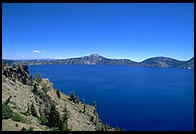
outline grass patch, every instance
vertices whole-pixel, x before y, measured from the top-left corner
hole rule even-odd
[[[34,129],[35,128],[31,127],[28,129],[23,127],[21,130],[22,131],[33,131]]]
[[[25,123],[27,121],[25,120],[24,120],[22,116],[16,113],[15,112],[12,118],[13,122],[14,121]]]
[[[30,108],[31,114],[36,117],[37,117],[37,112],[33,103]]]
[[[12,117],[13,117],[13,112],[11,108],[7,105],[5,104],[7,103],[3,103],[2,106],[2,119],[8,119]]]
[[[17,109],[17,107],[15,106],[11,107],[14,109]]]

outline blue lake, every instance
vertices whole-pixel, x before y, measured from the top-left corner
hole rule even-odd
[[[31,65],[29,68],[30,73],[34,76],[36,72],[40,72],[43,78],[48,78],[54,83],[54,88],[58,88],[66,94],[70,95],[71,91],[74,90],[76,94],[80,99],[84,98],[88,104],[92,105],[93,101],[96,101],[98,105],[98,112],[103,122],[108,124],[114,127],[118,126],[123,128],[128,131],[179,131],[184,130],[190,131],[194,130],[194,70],[189,70],[170,68],[161,68],[118,66],[105,66],[71,65]]]

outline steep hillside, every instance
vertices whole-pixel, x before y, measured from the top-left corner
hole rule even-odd
[[[104,131],[114,131],[121,130],[117,128],[113,128],[108,125],[103,123],[99,117],[96,108],[96,102],[93,107],[84,103],[86,102],[80,102],[73,92],[71,96],[66,95],[58,90],[54,89],[52,83],[47,79],[41,78],[38,73],[36,79],[29,76],[28,67],[24,65],[23,66],[11,67],[6,65],[2,69],[2,124],[2,130],[7,131],[11,130],[12,131],[31,130],[38,131],[52,131],[56,130],[67,131]]]

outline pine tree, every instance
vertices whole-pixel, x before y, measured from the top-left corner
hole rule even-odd
[[[85,114],[86,110],[86,104],[84,104],[84,111],[83,111]]]
[[[61,90],[57,89],[56,94],[59,99],[60,99],[61,96],[60,91]]]
[[[79,104],[79,97],[77,95],[76,99],[76,103]]]
[[[97,108],[97,104],[95,100],[93,103],[93,105],[95,108],[96,109]]]
[[[68,121],[69,114],[67,110],[66,105],[63,111],[64,112],[63,117],[63,121],[66,122]]]
[[[33,78],[33,76],[31,74],[30,78],[30,82],[29,85],[32,86],[33,86],[33,81],[34,83]]]
[[[64,130],[68,131],[68,126],[67,122],[69,117],[69,114],[67,110],[66,105],[63,111],[64,112],[62,120],[61,121],[63,122],[60,122],[60,130],[64,131]]]
[[[97,109],[97,105],[96,101],[93,102],[94,110],[94,114],[96,114]]]
[[[83,113],[85,113],[86,107],[85,99],[83,97],[84,109]]]
[[[13,78],[14,82],[17,80],[17,74],[15,72],[13,77],[15,78]]]
[[[33,88],[33,92],[36,93],[37,93],[38,89],[37,84],[35,83]]]
[[[23,80],[22,78],[22,83],[26,85],[27,84],[27,80],[28,78],[25,74]]]
[[[58,124],[59,130],[64,131],[65,129],[65,121],[64,123],[62,119],[59,120],[59,126]]]
[[[38,71],[36,74],[36,80],[39,84],[41,81],[41,75]]]
[[[5,104],[8,105],[8,103],[9,103],[12,96],[11,96],[6,100]]]
[[[27,129],[23,127],[21,130],[22,131],[27,131]]]
[[[37,112],[33,103],[30,108],[31,112],[32,115],[36,117],[37,117]]]
[[[8,61],[6,59],[3,63],[3,67],[8,67]]]
[[[72,91],[71,96],[71,100],[75,103],[76,102],[76,98],[75,93],[76,92]]]
[[[55,104],[50,103],[52,104],[50,110],[48,122],[49,127],[58,127],[60,122],[60,115],[56,108]]]
[[[43,110],[39,109],[40,117],[39,117],[41,121],[42,126],[43,125],[47,125],[48,121],[46,117],[42,111]]]

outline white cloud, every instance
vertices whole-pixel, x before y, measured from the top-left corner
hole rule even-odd
[[[42,53],[38,50],[35,50],[32,52],[37,53]]]

